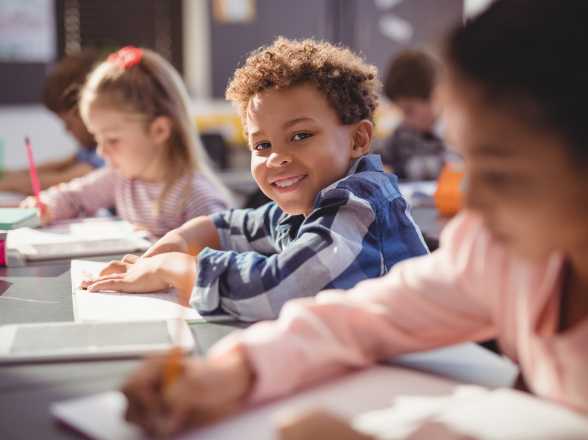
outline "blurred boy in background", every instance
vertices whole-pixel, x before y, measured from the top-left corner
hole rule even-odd
[[[438,115],[433,103],[433,95],[437,78],[438,70],[437,61],[425,52],[414,50],[405,50],[393,59],[386,76],[384,84],[384,93],[402,112],[403,120],[383,146],[382,159],[387,170],[395,173],[400,180],[433,180],[437,178],[445,161],[445,144],[436,131]]]
[[[96,142],[82,121],[78,111],[78,94],[85,81],[86,77],[93,67],[100,59],[101,52],[87,49],[75,54],[64,57],[54,68],[48,76],[43,89],[42,101],[45,106],[60,118],[69,134],[74,137],[78,145],[78,151],[66,159],[42,164],[37,168],[42,189],[86,175],[93,170],[102,166],[104,162],[96,153]],[[5,171],[0,178],[0,191],[11,191],[30,195],[32,191],[28,169],[13,171]]]

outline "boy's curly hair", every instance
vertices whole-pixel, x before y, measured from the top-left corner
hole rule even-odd
[[[279,37],[269,46],[259,48],[251,53],[243,66],[237,69],[226,90],[226,98],[238,105],[243,120],[245,120],[246,109],[251,97],[258,93],[268,89],[282,89],[307,83],[314,84],[326,98],[339,117],[342,124],[347,125],[364,119],[373,120],[373,115],[378,103],[377,93],[381,85],[377,77],[377,67],[368,64],[350,50],[329,43],[307,39],[300,41]]]

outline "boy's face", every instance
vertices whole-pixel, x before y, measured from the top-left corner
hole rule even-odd
[[[302,85],[282,90],[266,90],[252,97],[247,108],[246,119],[249,146],[251,150],[251,171],[258,185],[266,195],[277,203],[284,212],[294,215],[308,215],[311,211],[317,194],[325,187],[345,176],[353,160],[368,152],[371,135],[371,123],[366,121],[344,126],[323,95],[312,85]]]
[[[94,147],[96,143],[93,136],[87,129],[80,116],[77,108],[72,108],[72,109],[59,113],[58,116],[62,121],[67,132],[76,139],[80,147],[87,148]]]
[[[564,252],[568,255],[588,250],[588,206],[585,202],[588,177],[567,151],[564,140],[547,127],[535,126],[522,119],[520,115],[525,113],[525,109],[518,108],[508,109],[506,104],[497,107],[487,95],[481,95],[478,85],[454,78],[445,82],[442,88],[443,110],[447,126],[447,134],[450,145],[455,146],[464,157],[466,176],[464,200],[466,208],[479,212],[493,237],[518,254],[531,259],[542,259],[554,251]]]
[[[400,109],[403,115],[403,120],[405,124],[420,132],[431,132],[434,126],[436,119],[436,115],[432,103],[428,100],[420,98],[415,98],[403,97],[395,100],[394,102]]]

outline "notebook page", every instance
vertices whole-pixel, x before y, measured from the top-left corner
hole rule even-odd
[[[79,287],[83,280],[97,277],[100,272],[108,263],[83,260],[71,260],[71,273],[74,315],[75,321],[122,321],[165,319],[175,319],[182,315],[187,320],[204,321],[205,319],[193,308],[180,305],[177,301],[177,291],[173,289],[166,291],[145,294],[106,292],[89,292]],[[210,320],[207,316],[206,320]]]

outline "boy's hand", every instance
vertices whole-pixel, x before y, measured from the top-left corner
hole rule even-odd
[[[302,414],[281,422],[278,427],[279,437],[282,440],[328,439],[349,440],[373,440],[375,438],[355,430],[344,419],[321,410],[312,410]]]
[[[132,292],[137,293],[153,292],[168,289],[169,283],[164,280],[158,272],[161,261],[155,258],[146,258],[138,260],[134,263],[113,262],[109,265],[110,269],[108,274],[101,275],[86,286],[89,292],[106,291]]]
[[[91,292],[110,290],[122,292],[144,293],[165,290],[172,286],[178,289],[180,293],[180,304],[187,305],[193,287],[196,274],[196,266],[193,256],[175,252],[162,254],[147,258],[139,258],[129,257],[127,262],[111,262],[111,273],[101,276],[85,286]]]
[[[196,358],[183,360],[181,377],[165,388],[164,379],[167,357],[154,358],[144,363],[142,367],[134,373],[124,386],[122,390],[128,401],[125,417],[129,421],[140,426],[143,430],[153,436],[168,436],[191,427],[209,423],[226,415],[239,408],[253,384],[253,372],[244,355],[240,351],[236,350],[211,360],[204,360]]]
[[[54,216],[51,210],[46,203],[41,200],[41,204],[38,203],[37,199],[33,196],[29,196],[20,203],[19,208],[38,208],[41,222],[42,225],[48,225],[54,221]]]
[[[95,283],[98,279],[107,275],[117,274],[121,274],[126,273],[129,269],[140,257],[132,254],[127,254],[120,260],[114,260],[109,262],[105,268],[100,271],[99,275],[95,279],[92,275],[88,275],[88,278],[82,281],[80,285],[81,288],[86,289],[91,285]]]

